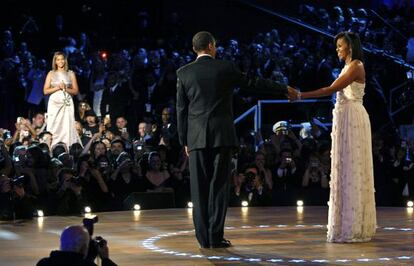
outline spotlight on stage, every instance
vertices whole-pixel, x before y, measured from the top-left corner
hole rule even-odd
[[[414,206],[414,202],[412,201],[407,201],[407,207],[411,207],[410,208]]]
[[[249,204],[248,201],[242,201],[241,205],[243,206],[241,207],[248,207]]]
[[[108,56],[108,53],[106,51],[102,51],[101,53],[100,51],[100,55],[103,60],[106,60]]]
[[[44,217],[44,213],[43,210],[37,210],[37,217]]]
[[[302,200],[298,200],[297,203],[298,208],[299,207],[303,207],[304,203]]]
[[[85,206],[84,211],[86,213],[91,213],[91,207],[87,206]]]
[[[136,211],[141,209],[141,206],[138,204],[134,204],[133,209]]]
[[[193,208],[193,203],[192,202],[188,202],[187,205],[188,208]]]

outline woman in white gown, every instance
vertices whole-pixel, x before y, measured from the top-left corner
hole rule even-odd
[[[337,97],[333,114],[331,160],[331,175],[327,241],[340,243],[349,242],[363,242],[370,241],[376,231],[376,215],[374,191],[371,133],[369,117],[363,105],[363,100],[365,84],[365,69],[362,61],[363,57],[362,48],[359,38],[356,34],[349,32],[341,32],[335,38],[336,49],[339,59],[345,61],[345,65],[340,75],[330,86],[308,92],[297,92],[295,99],[313,98],[331,95],[335,91]]]
[[[46,78],[43,90],[45,95],[50,95],[47,110],[48,117],[47,118],[47,130],[52,133],[52,147],[59,142],[65,143],[68,149],[73,143],[80,142],[75,128],[74,107],[72,96],[78,94],[78,85],[74,72],[68,69],[68,64],[67,59],[62,52],[56,52],[53,57],[52,69],[48,74]]]

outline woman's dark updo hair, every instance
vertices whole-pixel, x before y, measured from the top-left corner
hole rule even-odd
[[[358,35],[352,32],[348,32],[344,31],[339,33],[335,36],[334,43],[336,47],[336,45],[338,40],[342,38],[343,38],[348,45],[352,50],[351,57],[351,61],[355,60],[359,60],[363,62],[363,52],[362,45],[360,39]]]

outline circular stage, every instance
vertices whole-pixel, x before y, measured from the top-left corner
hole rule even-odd
[[[98,213],[99,221],[95,227],[95,235],[99,235],[108,240],[111,258],[119,265],[266,265],[414,265],[414,229],[412,208],[377,208],[378,227],[376,236],[369,243],[335,244],[326,242],[327,207],[310,207],[306,207],[230,208],[227,215],[225,237],[232,241],[233,247],[226,249],[199,249],[194,234],[191,209],[175,209]],[[33,265],[41,258],[47,256],[51,250],[58,249],[60,233],[65,226],[81,223],[83,217],[52,217],[34,218],[32,221],[0,223],[0,258],[3,265]]]

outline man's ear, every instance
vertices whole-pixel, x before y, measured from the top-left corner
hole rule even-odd
[[[197,54],[197,50],[196,52],[194,45],[192,48],[195,53]]]

